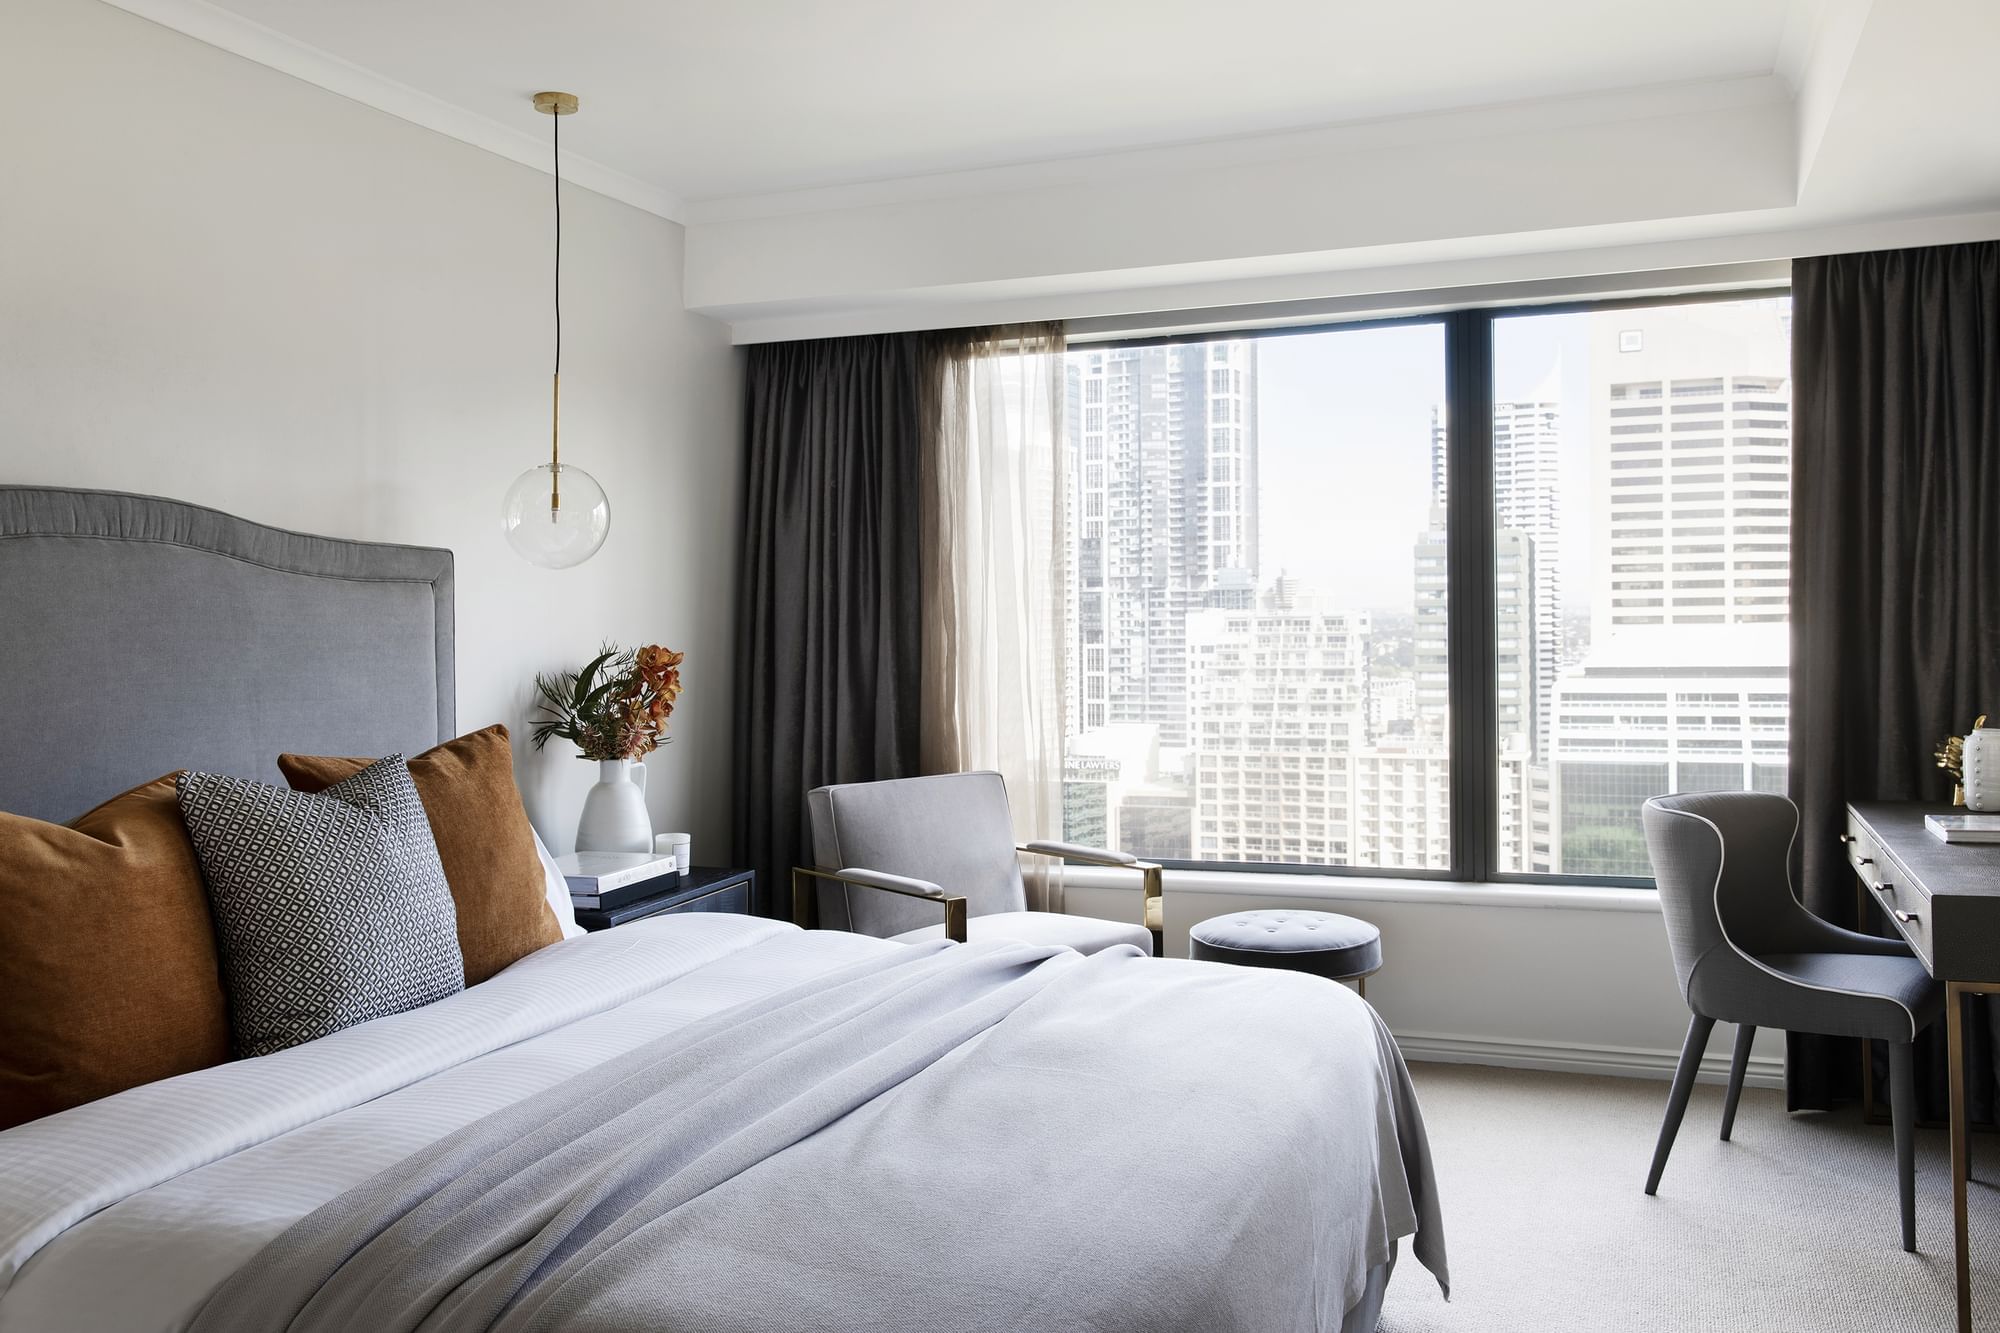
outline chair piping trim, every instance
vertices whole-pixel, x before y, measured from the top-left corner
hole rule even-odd
[[[1720,881],[1726,864],[1727,846],[1719,827],[1706,817],[1660,803],[1660,798],[1654,797],[1646,802],[1665,813],[1694,819],[1705,825],[1714,834],[1719,851],[1718,869],[1709,896],[1713,913],[1726,945],[1738,956],[1772,977],[1804,989],[1859,998],[1885,1000],[1904,1010],[1911,1029],[1910,1041],[1914,1041],[1918,1030],[1914,1013],[1906,1004],[1892,996],[1821,985],[1788,975],[1764,964],[1731,939],[1719,908]],[[1785,858],[1788,893],[1803,911],[1810,911],[1798,897],[1791,873],[1791,854],[1796,845],[1801,819],[1797,805],[1788,797],[1780,797],[1793,809],[1794,827]]]

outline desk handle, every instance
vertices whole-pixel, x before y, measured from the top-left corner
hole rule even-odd
[[[1912,924],[1919,920],[1919,914],[1905,911],[1893,906],[1893,884],[1886,880],[1878,884],[1870,886],[1872,890],[1881,900],[1881,907],[1898,922],[1904,924]]]
[[[1872,858],[1864,857],[1856,858],[1854,863],[1857,867],[1871,865],[1875,863]]]
[[[1838,839],[1841,844],[1850,844],[1856,840],[1852,834],[1844,833],[1838,834]]]

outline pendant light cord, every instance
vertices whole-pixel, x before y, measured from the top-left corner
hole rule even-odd
[[[551,115],[552,127],[552,173],[554,185],[555,247],[554,282],[555,352],[554,371],[559,377],[562,346],[561,273],[562,251],[562,211],[560,167],[560,132],[561,114]]]

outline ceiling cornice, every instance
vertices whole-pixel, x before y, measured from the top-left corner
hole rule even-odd
[[[1035,190],[1087,181],[1172,175],[1239,164],[1301,159],[1341,152],[1487,139],[1541,129],[1681,115],[1701,111],[1791,102],[1790,88],[1777,75],[1764,72],[1414,113],[1287,130],[1029,161],[1010,165],[931,172],[847,184],[689,200],[683,221],[692,226],[911,203],[915,201]]]
[[[551,170],[546,137],[468,110],[368,70],[202,0],[104,0],[111,5],[182,34],[388,114],[542,172]],[[562,179],[675,222],[684,222],[684,202],[675,194],[585,157],[564,151],[561,158]],[[523,95],[524,113],[528,106],[527,91]]]

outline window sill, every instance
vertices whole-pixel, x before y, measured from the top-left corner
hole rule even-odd
[[[1473,883],[1378,876],[1339,876],[1281,873],[1169,870],[1164,873],[1163,892],[1170,898],[1176,891],[1259,899],[1274,907],[1292,900],[1306,900],[1628,912],[1660,914],[1658,895],[1648,890],[1604,886]],[[1116,870],[1071,866],[1062,871],[1065,885],[1092,889],[1140,889],[1135,876]]]

